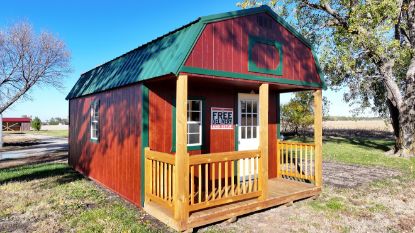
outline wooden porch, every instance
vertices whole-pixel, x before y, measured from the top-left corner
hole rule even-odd
[[[191,212],[187,222],[183,223],[179,221],[175,220],[173,210],[153,202],[147,203],[144,208],[147,212],[169,226],[179,231],[193,228],[228,219],[249,213],[281,205],[287,203],[315,196],[321,192],[321,187],[317,187],[312,184],[303,183],[282,178],[268,179],[268,194],[266,200],[258,200],[258,198],[253,198],[214,207]]]
[[[315,90],[314,99],[315,118],[314,129],[315,143],[303,143],[276,141],[276,161],[268,161],[268,133],[268,114],[269,84],[265,83],[259,85],[259,146],[257,150],[222,152],[189,156],[187,149],[187,75],[181,75],[177,78],[176,93],[176,151],[174,155],[145,148],[145,199],[144,208],[147,212],[176,230],[181,231],[227,219],[290,202],[314,196],[321,192],[322,178],[322,155],[321,151],[322,143],[322,90]],[[268,179],[268,166],[277,167],[277,178]]]

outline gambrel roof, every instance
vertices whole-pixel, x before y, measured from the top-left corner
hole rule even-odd
[[[292,27],[272,10],[267,5],[255,8],[247,9],[201,17],[192,22],[138,47],[85,73],[83,73],[65,99],[71,99],[116,88],[146,80],[170,74],[175,75],[182,71],[183,66],[203,30],[208,23],[230,19],[254,14],[265,13],[269,15],[301,41],[308,47],[312,49],[314,58],[319,76],[321,80],[321,87],[325,88],[323,76],[314,51],[311,44]]]

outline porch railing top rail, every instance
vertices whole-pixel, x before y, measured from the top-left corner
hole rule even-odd
[[[193,165],[209,163],[221,162],[232,161],[240,159],[253,158],[260,157],[260,150],[249,150],[245,151],[241,151],[221,152],[217,153],[203,154],[191,156],[189,158],[189,165]]]
[[[293,141],[284,141],[278,140],[278,143],[281,144],[296,145],[311,146],[315,146],[315,143],[314,142],[310,143],[306,143]]]

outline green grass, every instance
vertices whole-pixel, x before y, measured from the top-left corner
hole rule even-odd
[[[32,134],[36,134],[49,136],[58,137],[68,137],[68,130],[41,130],[39,131],[25,131],[25,133]]]
[[[323,144],[323,160],[342,162],[343,163],[356,164],[370,166],[382,166],[397,169],[411,174],[415,176],[415,158],[408,159],[404,158],[389,156],[384,153],[388,151],[395,145],[393,140],[382,139],[360,138],[325,137]],[[293,138],[289,141],[295,141],[312,142],[311,138]]]
[[[0,170],[0,218],[7,218],[12,227],[19,228],[19,224],[27,223],[27,218],[37,220],[29,225],[36,228],[27,230],[45,232],[60,230],[66,232],[70,231],[79,232],[160,232],[163,226],[154,227],[156,223],[147,221],[143,212],[102,189],[76,172],[67,165],[59,163],[48,163]],[[4,225],[9,232],[14,228],[9,229]]]
[[[313,209],[321,211],[340,211],[346,209],[345,204],[343,200],[337,197],[333,197],[335,198],[331,198],[328,200],[323,202],[319,201],[314,201],[310,202],[310,205]]]

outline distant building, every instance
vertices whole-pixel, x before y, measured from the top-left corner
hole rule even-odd
[[[2,127],[3,131],[29,131],[30,129],[31,122],[31,118],[27,117],[19,117],[17,118],[12,117],[8,118],[3,118],[3,122]]]

